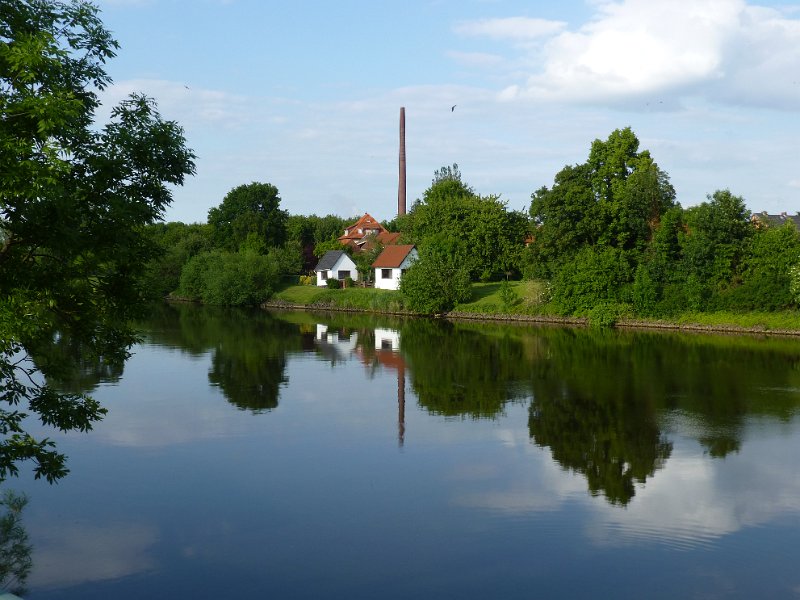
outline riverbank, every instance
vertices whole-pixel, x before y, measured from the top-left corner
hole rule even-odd
[[[705,313],[685,313],[668,320],[619,317],[613,323],[614,328],[733,333],[790,336],[800,336],[800,311],[784,311],[772,313],[729,313],[725,312]],[[474,284],[473,299],[438,317],[452,320],[522,322],[576,326],[587,326],[591,324],[588,317],[566,317],[547,312],[547,306],[537,301],[538,291],[530,287],[529,282],[514,282],[515,302],[504,306],[499,297],[500,284]],[[289,286],[275,295],[272,300],[262,304],[263,308],[352,312],[365,312],[408,316],[416,314],[404,308],[403,299],[399,292],[361,288],[354,288],[333,290],[311,286]]]

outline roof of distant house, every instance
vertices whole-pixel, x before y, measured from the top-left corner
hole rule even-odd
[[[360,239],[370,234],[379,235],[381,232],[386,231],[382,224],[366,212],[356,223],[346,227],[343,235],[338,238],[340,241],[345,242],[356,239]]]
[[[413,244],[408,244],[404,245],[388,245],[372,264],[372,268],[398,268],[415,247]]]
[[[330,250],[325,253],[321,258],[315,268],[316,271],[328,270],[331,269],[345,252],[341,250]]]
[[[800,229],[800,214],[789,215],[785,212],[775,215],[771,215],[764,211],[760,213],[754,213],[751,215],[751,219],[757,222],[765,223],[770,226],[777,226],[779,227],[791,220]]]

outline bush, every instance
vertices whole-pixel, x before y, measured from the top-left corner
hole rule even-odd
[[[618,321],[627,311],[627,306],[612,302],[604,302],[595,306],[589,310],[588,315],[589,326],[595,328],[610,328],[615,326]]]
[[[330,278],[326,280],[326,285],[328,289],[338,289],[341,287],[339,282],[336,278]]]
[[[520,298],[513,288],[508,280],[503,280],[500,286],[499,295],[504,309],[507,310],[519,302]]]
[[[608,247],[585,247],[570,261],[564,265],[554,278],[552,288],[554,304],[562,314],[586,314],[595,307],[603,303],[620,301],[620,293],[632,279],[630,266],[624,253],[619,249]]]
[[[269,298],[281,277],[279,266],[267,256],[251,253],[231,253],[218,250],[199,254],[188,261],[182,272],[179,293],[183,297],[213,305],[244,306],[257,305]]]
[[[456,266],[453,261],[438,255],[431,254],[421,257],[413,264],[403,276],[400,285],[400,290],[409,308],[413,311],[426,314],[433,314],[442,313],[450,310],[458,303],[468,301],[471,297],[471,288],[469,274],[465,267]]]

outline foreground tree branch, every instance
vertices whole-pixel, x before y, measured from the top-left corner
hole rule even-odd
[[[19,462],[32,461],[35,475],[53,481],[66,474],[65,459],[47,438],[37,439],[25,432],[26,419],[34,418],[55,429],[87,431],[106,411],[82,390],[67,390],[64,384],[75,372],[103,365],[118,372],[136,338],[130,324],[143,310],[145,295],[140,280],[143,267],[154,251],[143,235],[143,227],[161,219],[172,198],[169,185],[180,185],[194,170],[194,154],[187,148],[182,128],[175,122],[162,119],[152,99],[135,94],[113,109],[110,123],[100,128],[94,121],[100,92],[111,83],[104,66],[119,47],[100,21],[98,8],[87,1],[0,0],[0,315],[0,479],[17,474]],[[30,364],[18,361],[30,355]]]

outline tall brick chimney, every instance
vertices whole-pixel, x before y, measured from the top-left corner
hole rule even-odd
[[[406,161],[405,138],[405,110],[403,106],[400,109],[400,131],[399,158],[399,171],[398,194],[398,205],[397,212],[398,216],[406,214]]]

